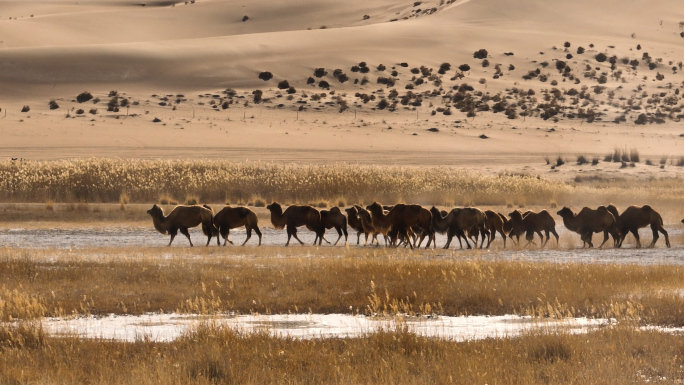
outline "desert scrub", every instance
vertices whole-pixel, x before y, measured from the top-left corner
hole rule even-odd
[[[641,331],[626,327],[607,328],[587,334],[572,335],[560,332],[534,332],[515,338],[493,338],[479,341],[457,342],[420,336],[405,328],[391,329],[356,338],[318,338],[310,340],[271,337],[268,333],[245,334],[211,323],[204,323],[197,326],[174,342],[151,342],[143,338],[131,343],[102,340],[85,340],[73,337],[46,337],[34,329],[12,330],[5,334],[12,337],[21,335],[20,343],[4,344],[3,333],[0,329],[0,344],[4,345],[0,359],[0,382],[5,383],[229,384],[280,384],[284,383],[375,384],[625,384],[655,382],[680,383],[684,377],[682,373],[684,336],[655,331]]]
[[[141,314],[149,312],[223,313],[227,312],[275,314],[302,313],[390,315],[398,314],[491,315],[519,314],[545,318],[580,317],[613,318],[651,325],[684,325],[684,299],[679,295],[684,266],[597,265],[443,259],[443,250],[420,251],[420,255],[407,250],[383,249],[282,248],[265,246],[260,248],[237,248],[240,258],[226,254],[225,248],[205,248],[193,250],[175,250],[170,260],[166,248],[138,249],[97,249],[97,253],[85,250],[32,250],[30,259],[24,250],[0,249],[0,280],[6,285],[1,298],[14,298],[4,312],[12,315],[11,319],[83,314]]]
[[[342,196],[348,202],[413,202],[428,205],[448,202],[478,204],[504,204],[509,200],[523,199],[529,204],[544,204],[554,199],[561,205],[588,204],[590,199],[597,204],[632,202],[639,199],[654,198],[671,203],[681,203],[684,189],[680,182],[639,184],[626,182],[609,190],[546,180],[533,175],[486,175],[450,167],[383,166],[342,164],[322,165],[306,165],[252,162],[236,163],[218,160],[153,160],[90,159],[32,162],[0,162],[0,199],[7,201],[44,202],[49,199],[59,202],[79,201],[116,203],[123,192],[129,195],[131,203],[156,203],[160,196],[186,197],[195,196],[202,202],[243,202],[257,195],[269,202],[274,200],[292,203],[305,203],[315,201],[334,201]]]

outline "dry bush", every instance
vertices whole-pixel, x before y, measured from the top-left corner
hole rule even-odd
[[[21,383],[199,384],[320,384],[519,384],[622,384],[660,382],[679,383],[684,379],[681,369],[684,336],[649,330],[640,331],[627,327],[609,327],[586,334],[574,334],[552,329],[528,332],[517,338],[496,338],[461,342],[426,337],[413,332],[408,323],[399,321],[399,325],[357,338],[317,338],[309,340],[271,337],[267,332],[251,334],[232,330],[211,321],[198,324],[175,342],[157,343],[141,338],[132,343],[113,341],[47,337],[37,328],[11,329],[9,335],[23,335],[34,343],[10,345],[0,357],[0,381],[8,384]]]
[[[617,195],[626,201],[652,198],[653,192],[663,202],[681,202],[684,188],[680,185],[654,182],[636,189],[628,182],[613,186],[612,190],[582,190],[571,185],[530,176],[508,175],[485,175],[461,170],[455,167],[365,166],[343,164],[321,165],[299,165],[255,162],[235,163],[218,160],[149,160],[89,159],[36,162],[0,162],[0,199],[7,201],[44,202],[47,195],[57,202],[81,201],[86,202],[118,202],[122,191],[126,191],[131,202],[154,203],[161,197],[182,197],[196,195],[208,202],[245,201],[256,194],[269,201],[276,200],[304,203],[321,200],[334,201],[342,196],[348,201],[371,201],[376,200],[394,202],[400,199],[427,205],[445,201],[444,197],[465,196],[477,197],[473,204],[504,204],[510,199],[524,198],[531,204],[544,204],[553,199],[565,205],[590,197],[591,201],[601,204]],[[621,161],[623,150],[616,148],[616,161]]]

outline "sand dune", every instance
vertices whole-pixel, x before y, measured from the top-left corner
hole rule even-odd
[[[682,72],[677,66],[684,56],[684,10],[676,0],[626,1],[459,0],[454,2],[382,0],[340,2],[259,0],[255,1],[200,0],[193,2],[91,0],[78,2],[10,1],[0,3],[0,106],[7,115],[2,122],[4,156],[23,156],[33,159],[96,155],[167,156],[173,147],[189,157],[197,146],[217,149],[204,155],[259,158],[323,160],[314,152],[334,150],[382,162],[378,152],[395,153],[391,161],[407,156],[408,161],[438,163],[429,153],[441,152],[445,163],[516,159],[523,163],[547,153],[603,153],[617,146],[638,147],[643,154],[678,156],[682,98],[677,89],[684,86]],[[535,90],[536,110],[550,89],[601,88],[600,92],[574,107],[565,96],[564,113],[546,121],[536,116],[511,118],[485,111],[470,120],[462,108],[448,115],[435,111],[438,107],[453,109],[450,89],[464,83],[472,85],[475,93],[507,95],[513,87]],[[393,113],[375,107],[394,88],[400,93],[425,93],[425,102],[417,106],[399,104]],[[106,113],[110,90],[135,103],[117,113]],[[86,89],[101,100],[97,105],[76,104],[75,96]],[[634,125],[634,120],[644,111],[653,124],[666,107],[669,111],[661,124]],[[576,117],[580,108],[598,113],[598,123]],[[394,87],[377,84],[376,78],[386,76],[397,70]],[[263,92],[264,103],[244,105],[256,88]],[[292,99],[276,87],[283,79],[296,89]],[[321,66],[329,72],[309,86],[306,80]],[[574,68],[571,79],[555,68],[559,60]],[[488,68],[472,55],[481,48],[488,50]],[[599,52],[617,58],[617,65],[593,59]],[[638,100],[647,110],[624,110],[628,100]],[[422,66],[433,71],[434,78],[410,72]],[[353,72],[359,61],[368,63],[369,73]],[[350,79],[342,83],[331,75],[338,68]],[[265,82],[257,77],[262,70],[272,72],[274,78]],[[435,75],[442,62],[452,64],[442,77]],[[360,103],[358,94],[374,95],[375,101]],[[326,92],[324,99],[313,104],[310,94]],[[522,76],[536,69],[542,77],[525,80]],[[53,98],[62,106],[50,111],[47,102]],[[492,137],[483,150],[479,134]],[[330,84],[329,91],[316,87],[322,79]],[[339,95],[350,105],[341,114]],[[230,102],[230,108],[218,109],[215,101]],[[610,122],[623,114],[626,121],[619,125]],[[426,135],[427,128],[439,128],[440,134]],[[455,67],[468,63],[472,69],[461,72]],[[621,59],[640,61],[634,69]],[[233,98],[222,93],[228,88],[236,90]],[[30,113],[19,113],[24,104],[32,107]],[[98,109],[97,115],[87,115],[92,106]],[[659,94],[659,101],[651,103],[651,95]],[[608,75],[603,83],[597,80],[602,73]],[[162,120],[161,124],[151,123],[155,116]]]

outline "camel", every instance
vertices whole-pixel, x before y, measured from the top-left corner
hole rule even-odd
[[[361,244],[360,243],[360,237],[364,232],[362,224],[358,216],[358,209],[356,205],[351,207],[344,210],[347,214],[348,225],[354,230],[357,231],[357,245]]]
[[[511,230],[509,234],[509,238],[513,239],[514,235],[517,239],[517,243],[519,243],[520,234],[525,233],[528,242],[526,246],[533,242],[533,236],[536,232],[540,237],[542,242],[541,247],[544,247],[550,238],[549,232],[550,233],[554,234],[558,245],[559,237],[555,230],[555,221],[547,211],[543,210],[538,213],[529,211],[523,214],[518,209],[509,214],[511,225]],[[541,231],[544,231],[546,235],[546,239],[545,241]]]
[[[334,245],[338,245],[337,244],[344,233],[346,245],[348,238],[347,225],[348,221],[346,216],[342,214],[339,208],[335,206],[328,210],[320,210],[321,218],[323,226],[327,229],[335,228],[338,233],[338,238]]]
[[[283,212],[281,205],[275,202],[265,207],[271,212],[271,222],[276,229],[281,229],[286,228],[288,237],[286,245],[288,247],[292,236],[302,245],[304,244],[297,236],[297,227],[305,226],[311,231],[315,232],[316,236],[313,245],[317,242],[320,246],[325,232],[325,227],[322,225],[320,212],[312,206],[305,206],[291,205]]]
[[[611,232],[615,241],[620,237],[615,230],[615,217],[604,206],[600,206],[598,209],[594,210],[587,207],[582,208],[580,212],[576,214],[569,208],[565,207],[556,213],[563,219],[564,224],[568,230],[579,233],[583,242],[583,249],[587,244],[593,248],[592,238],[593,234],[603,232],[604,236],[604,240],[599,247],[600,248],[606,243]]]
[[[369,211],[359,206],[357,208],[356,206],[358,218],[363,227],[363,231],[365,234],[365,241],[364,245],[367,245],[369,234],[371,237],[371,245],[374,241],[379,244],[376,236],[380,233],[374,228],[372,217]],[[387,238],[385,238],[386,246],[387,244]]]
[[[161,234],[170,234],[171,238],[168,245],[170,247],[179,230],[190,242],[190,247],[194,246],[187,229],[197,226],[201,224],[203,233],[208,236],[207,247],[217,230],[213,222],[213,212],[206,208],[198,205],[186,206],[176,206],[166,217],[162,208],[156,204],[147,212],[152,218],[154,226]],[[221,244],[217,236],[217,244]]]
[[[393,228],[397,231],[397,235],[391,242],[394,246],[397,239],[405,239],[413,250],[414,246],[411,241],[412,227],[417,226],[423,231],[427,233],[432,241],[434,241],[434,233],[431,228],[432,216],[428,210],[419,205],[398,204],[391,208],[387,214],[385,214],[383,208],[377,201],[365,208],[372,214],[374,227],[378,229],[377,223],[388,232]],[[431,242],[429,240],[427,248]]]
[[[481,248],[487,235],[486,215],[482,210],[475,208],[456,208],[450,211],[447,215],[443,215],[438,209],[433,206],[430,211],[432,214],[432,228],[434,232],[447,233],[447,242],[443,248],[448,249],[454,236],[458,237],[460,248],[463,249],[461,238],[465,241],[468,249],[472,248],[465,233],[468,229],[475,228],[481,231],[482,241]]]
[[[262,234],[258,226],[258,219],[256,214],[249,208],[241,206],[237,207],[232,207],[227,205],[214,216],[214,225],[218,228],[217,238],[219,233],[224,239],[224,247],[228,241],[228,243],[233,244],[233,242],[228,239],[230,229],[238,228],[244,226],[248,236],[241,246],[243,246],[248,242],[252,235],[252,230],[255,231],[259,238],[259,247],[261,244]],[[211,209],[208,205],[204,205],[205,208]]]
[[[507,220],[503,215],[498,213],[491,210],[485,210],[484,212],[486,216],[487,226],[489,230],[489,234],[487,248],[488,248],[494,240],[496,236],[497,230],[501,235],[503,239],[504,249],[506,246],[506,242],[507,232],[504,228],[505,224]],[[468,236],[475,239],[475,242],[477,242],[478,234],[478,228],[472,228],[468,230]]]
[[[636,240],[637,248],[641,247],[640,239],[638,233],[639,229],[650,225],[653,234],[653,238],[649,247],[653,247],[659,238],[658,231],[664,234],[667,248],[671,247],[667,231],[663,227],[663,220],[659,213],[652,209],[649,205],[640,206],[630,206],[620,215],[615,205],[610,205],[606,208],[615,216],[617,231],[620,235],[620,239],[617,247],[621,247],[624,240],[629,232],[633,234]]]

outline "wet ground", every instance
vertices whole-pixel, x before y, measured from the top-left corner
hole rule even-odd
[[[654,249],[644,248],[636,249],[631,235],[626,239],[623,249],[614,249],[610,240],[603,249],[582,249],[578,237],[559,227],[558,231],[561,237],[560,246],[556,248],[554,239],[543,249],[533,246],[529,248],[512,247],[510,239],[505,250],[499,235],[488,250],[458,251],[458,242],[454,241],[450,250],[431,252],[429,258],[455,258],[476,256],[481,259],[500,260],[545,261],[563,263],[577,262],[582,263],[633,264],[684,264],[684,245],[680,243],[684,229],[674,228],[669,229],[672,248],[666,248],[662,236]],[[10,228],[0,228],[0,247],[76,249],[83,249],[99,247],[153,247],[165,248],[171,237],[159,233],[150,226],[118,226],[91,228],[83,227],[62,229],[46,227],[31,228],[18,226]],[[285,230],[276,230],[270,227],[263,227],[262,245],[279,246],[285,245],[287,238]],[[196,247],[205,247],[206,238],[199,229],[190,229],[191,238]],[[239,246],[247,238],[244,229],[231,230],[230,239]],[[175,239],[170,251],[176,248],[187,248],[190,242],[180,233]],[[315,234],[305,229],[300,229],[298,236],[307,245],[311,245]],[[651,240],[650,229],[641,229],[642,243],[647,246]],[[356,233],[349,235],[350,247],[363,247],[363,236],[360,246],[356,245]],[[258,236],[254,233],[247,246],[258,246]],[[326,232],[326,238],[334,243],[337,238],[337,233]],[[437,244],[441,247],[446,243],[446,237],[437,234]],[[299,247],[299,243],[292,238],[290,247]],[[341,248],[344,244],[344,237],[336,247]],[[594,236],[596,245],[600,244],[599,237]],[[216,247],[215,237],[209,247]],[[226,252],[231,252],[231,245],[227,245]],[[322,247],[332,247],[324,242]],[[417,254],[423,257],[427,255]]]
[[[277,337],[287,337],[307,339],[316,338],[336,338],[361,337],[367,334],[381,330],[394,330],[405,327],[409,330],[420,335],[459,341],[493,338],[514,337],[525,331],[542,330],[563,331],[573,333],[586,332],[608,324],[606,319],[569,318],[562,320],[543,320],[510,315],[490,317],[484,316],[450,317],[402,317],[394,318],[372,317],[337,314],[246,315],[218,316],[204,316],[176,314],[147,314],[142,316],[129,316],[83,317],[68,319],[60,319],[50,318],[43,320],[42,325],[49,333],[56,335],[74,335],[84,338],[97,338],[130,341],[143,338],[155,341],[170,341],[179,337],[201,323],[225,326],[244,333],[265,332]]]

